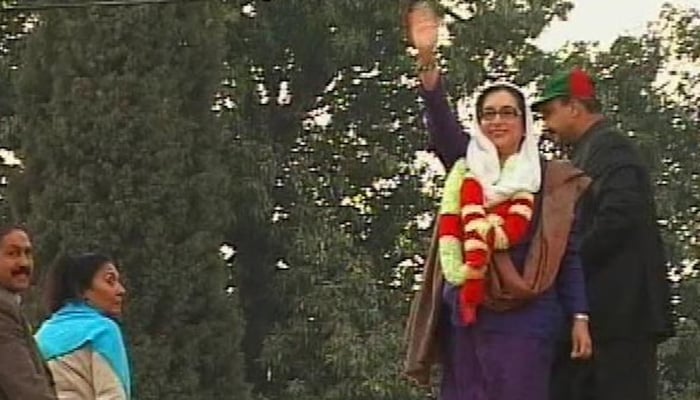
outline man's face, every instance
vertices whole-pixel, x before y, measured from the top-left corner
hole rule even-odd
[[[31,283],[31,277],[33,270],[33,258],[31,242],[26,232],[20,229],[14,229],[4,236],[0,241],[0,286],[13,293],[20,293],[28,289]]]
[[[542,115],[545,127],[557,140],[566,143],[570,143],[574,142],[576,138],[576,134],[574,126],[577,113],[572,101],[567,102],[562,99],[555,99],[539,106],[538,110]]]

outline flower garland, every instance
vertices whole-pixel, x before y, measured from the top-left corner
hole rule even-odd
[[[441,203],[438,223],[439,237],[438,252],[443,274],[447,282],[459,288],[459,309],[462,319],[467,325],[476,322],[476,308],[485,300],[485,275],[492,251],[505,250],[522,241],[528,229],[533,212],[534,198],[533,193],[523,192],[516,193],[507,200],[486,209],[483,186],[468,169],[465,158],[459,158],[447,176]]]

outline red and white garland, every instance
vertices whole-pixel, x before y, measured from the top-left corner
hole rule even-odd
[[[438,252],[443,274],[447,282],[459,288],[459,310],[464,324],[473,324],[476,320],[476,309],[485,299],[485,277],[492,251],[506,250],[522,241],[528,229],[533,212],[534,198],[533,194],[528,192],[517,192],[508,199],[486,209],[483,186],[468,169],[465,158],[459,158],[447,176],[438,220],[439,238]]]

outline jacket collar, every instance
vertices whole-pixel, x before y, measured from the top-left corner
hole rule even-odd
[[[18,294],[11,292],[5,288],[0,286],[0,301],[4,301],[4,302],[18,306],[21,304],[21,296]]]
[[[612,121],[605,116],[590,126],[580,138],[571,148],[571,159],[574,165],[581,168],[581,162],[586,158],[586,154],[590,145],[594,138],[606,131],[608,127],[612,126]]]

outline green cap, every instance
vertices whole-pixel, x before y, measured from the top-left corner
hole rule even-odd
[[[532,109],[536,111],[542,105],[557,98],[564,97],[582,99],[594,99],[596,96],[595,89],[595,85],[590,75],[578,68],[560,71],[554,74],[547,84],[539,99],[532,104]]]

